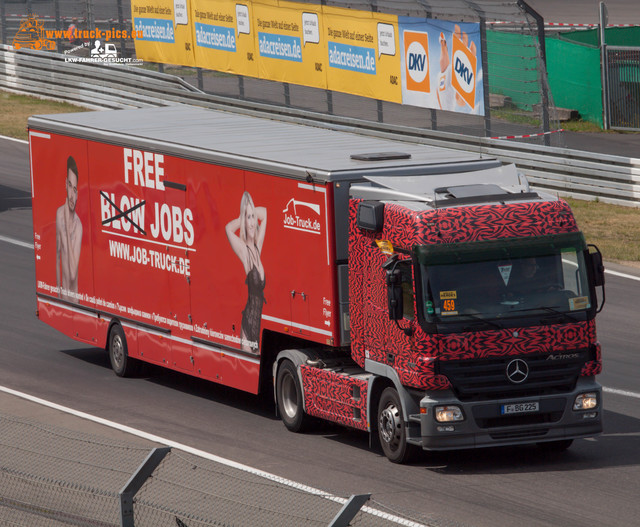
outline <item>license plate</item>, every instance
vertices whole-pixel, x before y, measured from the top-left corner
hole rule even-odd
[[[504,415],[510,414],[529,413],[539,412],[539,402],[529,402],[527,403],[518,403],[501,405],[501,414]]]

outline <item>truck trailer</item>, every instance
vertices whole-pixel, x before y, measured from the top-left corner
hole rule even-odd
[[[536,443],[545,449],[564,450],[575,440],[602,432],[602,391],[595,378],[603,366],[594,320],[604,303],[604,273],[600,251],[587,244],[566,201],[533,189],[516,167],[483,155],[369,136],[346,128],[341,130],[247,114],[177,105],[170,107],[33,116],[29,123],[37,308],[38,318],[76,340],[106,349],[116,375],[133,376],[143,361],[256,394],[275,397],[277,410],[287,429],[299,433],[318,418],[368,432],[392,462],[407,462],[416,452]]]

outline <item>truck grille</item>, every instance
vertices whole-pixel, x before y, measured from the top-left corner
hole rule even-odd
[[[569,352],[513,357],[452,361],[439,361],[439,373],[445,375],[452,384],[454,392],[461,401],[499,399],[515,397],[525,397],[565,393],[574,389],[583,366],[589,359],[589,350],[582,349]],[[528,374],[525,380],[517,384],[510,381],[507,375],[507,366],[513,361],[518,359],[525,362]]]

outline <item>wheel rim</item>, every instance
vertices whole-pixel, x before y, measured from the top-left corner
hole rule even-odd
[[[286,372],[282,377],[281,388],[283,410],[289,418],[295,418],[298,408],[298,400],[295,380],[290,372]]]
[[[114,364],[117,370],[121,369],[122,365],[124,361],[124,347],[123,342],[120,335],[115,334],[112,340],[111,349],[111,353]]]
[[[402,423],[399,410],[395,405],[391,403],[386,406],[380,415],[379,424],[380,435],[382,439],[390,448],[395,449],[400,444],[402,427]]]

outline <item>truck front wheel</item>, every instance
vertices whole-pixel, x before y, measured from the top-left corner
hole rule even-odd
[[[128,355],[128,348],[124,331],[119,324],[115,324],[111,329],[108,342],[108,349],[111,366],[116,375],[123,377],[128,377],[133,376],[138,372],[139,364],[135,359],[131,359]]]
[[[276,380],[276,394],[278,410],[283,421],[287,429],[293,432],[302,432],[306,427],[309,420],[308,416],[304,413],[303,404],[302,391],[296,369],[292,362],[288,360],[284,360],[278,369]]]
[[[392,462],[401,464],[409,461],[415,455],[415,447],[406,443],[406,425],[404,421],[401,401],[397,391],[391,387],[386,387],[382,393],[379,402],[377,423],[378,425],[378,433],[382,449],[386,457]]]

